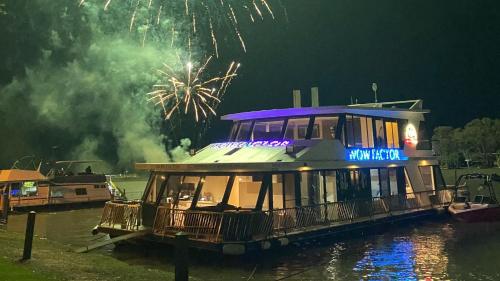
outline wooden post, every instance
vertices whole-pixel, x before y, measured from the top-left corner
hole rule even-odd
[[[1,221],[6,224],[7,224],[8,220],[9,202],[9,193],[6,188],[4,191],[2,198],[2,214]]]
[[[188,234],[180,232],[175,235],[175,281],[187,281],[188,279]]]
[[[22,260],[27,260],[31,259],[32,245],[34,234],[34,229],[36,214],[36,212],[32,211],[28,214],[25,238],[23,256]]]

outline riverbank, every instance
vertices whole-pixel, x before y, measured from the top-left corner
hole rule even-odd
[[[96,253],[77,254],[70,248],[59,243],[36,237],[33,242],[33,251],[31,260],[24,262],[19,262],[23,250],[24,236],[18,233],[10,232],[0,228],[0,272],[2,281],[14,281],[81,280],[89,281],[114,280],[128,281],[137,280],[173,280],[174,276],[173,272],[166,272],[142,266],[132,265],[112,257]]]

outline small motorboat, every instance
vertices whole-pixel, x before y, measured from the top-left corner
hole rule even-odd
[[[495,221],[500,220],[500,205],[495,194],[493,182],[495,181],[500,182],[500,176],[493,174],[491,175],[475,173],[473,174],[466,174],[459,177],[455,186],[455,195],[453,200],[448,209],[452,216],[458,220],[468,222],[476,222]],[[475,193],[472,201],[471,199],[471,193]],[[474,185],[474,182],[479,184]]]

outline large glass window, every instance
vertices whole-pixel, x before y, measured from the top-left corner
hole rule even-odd
[[[326,199],[327,202],[337,202],[337,182],[336,171],[326,171],[325,174],[325,179]]]
[[[231,129],[229,136],[229,141],[233,141],[236,137],[236,132],[237,134],[239,124],[238,122],[234,122],[234,123]]]
[[[301,197],[301,205],[303,206],[319,204],[321,203],[321,194],[322,194],[320,190],[322,189],[320,177],[321,177],[319,171],[312,171],[308,172],[304,172],[300,173],[300,177],[301,181],[300,183]]]
[[[371,117],[364,117],[348,115],[346,117],[346,128],[348,140],[347,139],[348,147],[357,147],[370,148],[374,146],[373,122]]]
[[[295,174],[291,173],[288,173],[284,175],[284,200],[285,208],[292,208],[296,206],[295,201],[296,203],[295,192]]]
[[[318,134],[319,132],[318,138],[331,140],[336,139],[336,130],[339,119],[339,117],[337,116],[318,116],[316,117],[315,118],[315,127],[319,127]],[[313,130],[313,134],[314,136],[314,132]]]
[[[157,201],[159,194],[161,190],[161,187],[165,181],[167,177],[163,174],[155,174],[149,184],[150,184],[148,188],[148,193],[145,201],[148,203],[152,203],[155,204]]]
[[[222,202],[223,197],[226,189],[229,178],[229,176],[206,176],[203,182],[198,201],[196,203],[196,207],[200,207],[215,206]]]
[[[279,174],[277,174],[272,176],[272,184],[273,204],[273,208],[276,209],[280,209],[284,208],[284,204],[283,183],[283,176]]]
[[[389,168],[389,176],[390,194],[393,195],[397,195],[398,193],[398,187],[397,172],[396,168]]]
[[[228,202],[229,205],[236,207],[247,209],[252,209],[256,207],[256,205],[260,190],[262,185],[263,177],[259,175],[240,175],[235,177],[230,196]],[[222,199],[224,189],[222,189],[222,195],[219,197]],[[265,201],[264,204],[268,204]]]
[[[398,123],[397,122],[387,121],[386,123],[385,121],[386,127],[386,128],[387,148],[399,148],[399,142],[400,144],[399,135]]]
[[[252,121],[244,121],[246,122],[241,122],[238,131],[236,135],[235,141],[247,141],[249,137],[252,125]]]
[[[425,187],[428,189],[433,189],[434,187],[434,180],[432,174],[432,166],[419,166],[419,170]]]
[[[251,139],[252,141],[269,140],[275,140],[283,138],[281,136],[284,120],[279,120],[277,121],[256,121],[253,130]]]
[[[305,139],[306,137],[308,127],[309,123],[309,118],[292,118],[294,119],[289,119],[288,122],[286,131],[285,135],[285,139],[294,140],[298,140]]]
[[[381,191],[379,174],[379,170],[377,169],[370,169],[370,173],[371,189],[372,198],[381,197]]]
[[[375,134],[376,138],[375,145],[378,147],[386,147],[387,145],[385,135],[384,124],[382,120],[377,119],[376,121],[375,119]]]

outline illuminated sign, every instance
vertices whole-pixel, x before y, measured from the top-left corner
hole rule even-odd
[[[237,142],[233,142],[215,143],[211,144],[211,147],[219,149],[226,148],[234,148],[255,147],[285,147],[292,144],[292,142],[288,140],[271,140],[269,141],[253,141]]]
[[[414,125],[410,123],[406,126],[405,133],[405,143],[410,144],[415,144],[415,146],[418,142],[418,136],[417,131]]]
[[[354,149],[346,149],[346,160],[351,161],[391,161],[406,160],[409,158],[404,155],[403,149],[381,148],[358,148]]]

